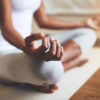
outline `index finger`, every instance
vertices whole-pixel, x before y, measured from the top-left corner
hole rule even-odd
[[[36,40],[42,39],[45,35],[42,33],[36,33],[32,34],[29,36],[25,38],[25,41],[26,45],[31,46],[32,45],[32,41],[33,42]]]

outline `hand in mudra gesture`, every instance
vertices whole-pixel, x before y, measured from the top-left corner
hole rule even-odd
[[[93,17],[89,18],[82,22],[86,25],[85,26],[93,29],[97,31],[100,30],[100,18],[96,17]]]
[[[25,52],[30,55],[33,56],[35,56],[41,59],[42,60],[48,61],[53,60],[60,60],[62,58],[63,54],[63,47],[61,46],[57,40],[53,40],[52,38],[49,39],[50,45],[50,50],[48,44],[48,41],[44,34],[40,33],[36,33],[34,34],[33,34],[25,38],[26,47]],[[41,39],[42,41],[41,45],[39,47],[36,43],[37,39],[38,40]],[[47,49],[48,49],[49,49],[48,51]]]

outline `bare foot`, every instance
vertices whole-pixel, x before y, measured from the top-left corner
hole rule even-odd
[[[63,64],[64,66],[64,71],[66,71],[75,67],[84,65],[87,61],[88,63],[88,59],[84,58],[84,59],[77,58],[69,62]]]
[[[33,88],[35,91],[47,93],[54,93],[54,91],[58,89],[58,86],[55,84],[51,84],[53,85],[45,86],[38,86],[34,85]]]
[[[56,84],[52,84],[54,85],[50,85],[49,87],[54,89],[57,90],[58,89],[58,85]]]

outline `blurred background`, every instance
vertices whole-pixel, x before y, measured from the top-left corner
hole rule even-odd
[[[87,18],[91,17],[95,17],[95,16],[99,17],[100,15],[100,0],[43,0],[45,7],[45,9],[47,13],[50,17],[52,17],[64,20],[71,21],[81,21]],[[33,23],[33,28],[32,26],[33,32],[38,32],[57,33],[61,31],[66,31],[64,30],[58,30],[60,31],[56,30],[40,29],[37,25],[36,21],[34,25]],[[99,32],[100,31],[96,32],[98,37],[98,39],[95,46],[98,46],[96,47],[100,46],[100,36]]]
[[[89,14],[87,15],[92,14],[100,14],[100,0],[44,0],[44,3],[46,8],[46,12],[49,14],[86,14],[84,15]]]

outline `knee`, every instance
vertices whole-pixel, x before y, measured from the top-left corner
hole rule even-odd
[[[83,45],[85,50],[82,50],[85,52],[89,50],[89,49],[93,47],[97,39],[96,32],[94,30],[90,29],[86,29],[84,33],[84,37],[85,35],[84,40],[85,40],[84,45]]]
[[[84,30],[86,31],[84,32],[86,36],[86,37],[88,40],[89,41],[90,41],[92,45],[95,44],[95,43],[97,39],[96,32],[93,30],[88,28]]]
[[[93,30],[88,28],[80,28],[82,29],[78,29],[77,31],[79,34],[74,40],[80,47],[82,54],[86,53],[89,49],[93,47],[97,39],[96,34],[97,33]]]
[[[41,75],[47,80],[47,84],[53,84],[59,82],[61,80],[64,73],[64,69],[62,63],[59,61],[51,61],[47,62],[43,62],[41,67],[40,70]]]
[[[89,35],[91,39],[91,41],[94,45],[97,39],[96,32],[94,30],[90,29],[89,30],[90,34]]]

